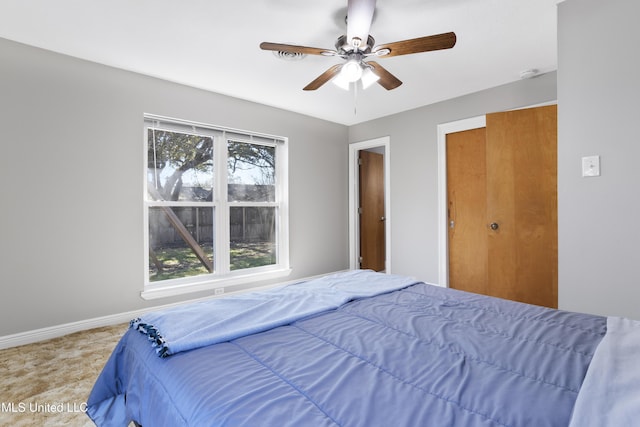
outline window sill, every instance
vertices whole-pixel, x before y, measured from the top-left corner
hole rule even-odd
[[[215,290],[215,295],[221,295],[234,292],[234,290],[229,288],[240,285],[260,282],[268,280],[280,278],[288,276],[292,270],[288,268],[238,275],[231,275],[214,279],[210,279],[202,282],[162,285],[158,284],[145,286],[145,288],[140,295],[145,300],[152,300],[192,293]],[[242,291],[249,290],[245,287],[242,287]]]

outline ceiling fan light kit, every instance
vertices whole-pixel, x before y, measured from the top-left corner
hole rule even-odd
[[[365,60],[371,56],[381,58],[452,48],[456,42],[456,35],[452,32],[423,37],[375,46],[375,40],[369,33],[375,10],[376,0],[348,0],[347,34],[339,37],[335,44],[336,50],[324,49],[303,46],[266,42],[260,44],[260,49],[278,52],[278,57],[290,59],[289,55],[293,56],[302,54],[307,55],[338,56],[345,60],[344,64],[334,65],[302,89],[307,91],[316,90],[330,80],[343,89],[349,90],[352,84],[361,84],[364,90],[376,82],[386,89],[391,91],[403,83],[378,63]]]
[[[362,76],[360,80],[364,89],[366,89],[375,83],[379,81],[380,77],[373,72],[371,67],[367,66],[363,70]]]
[[[363,73],[363,69],[361,64],[358,59],[353,58],[349,60],[341,67],[340,74],[342,76],[351,83],[358,81],[361,77]]]
[[[381,78],[374,73],[371,67],[365,64],[364,66],[360,64],[354,64],[361,71],[356,71],[354,75],[349,75],[350,71],[347,66],[349,62],[342,66],[339,73],[330,80],[338,87],[348,91],[351,89],[351,85],[360,82],[362,89],[367,89]]]

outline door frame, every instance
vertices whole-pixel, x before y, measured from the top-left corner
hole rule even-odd
[[[449,287],[449,267],[448,244],[448,221],[447,208],[448,204],[447,195],[447,173],[446,142],[447,134],[468,130],[486,127],[486,115],[474,117],[441,124],[437,125],[438,188],[438,285],[444,287]]]
[[[390,160],[390,136],[377,138],[353,143],[349,143],[349,269],[359,269],[360,237],[360,230],[358,209],[359,207],[359,200],[358,151],[379,147],[383,147],[384,165],[384,192],[385,214],[385,271],[387,274],[391,273],[391,213]]]

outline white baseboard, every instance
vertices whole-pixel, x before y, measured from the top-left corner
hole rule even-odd
[[[4,349],[17,346],[34,343],[40,341],[55,338],[72,333],[99,327],[109,326],[128,322],[132,319],[139,316],[143,313],[136,311],[134,312],[122,313],[114,315],[90,319],[49,327],[28,331],[0,337],[0,349]]]
[[[0,349],[4,349],[17,346],[29,344],[66,335],[72,333],[86,330],[94,328],[115,325],[121,323],[126,323],[133,319],[141,316],[146,313],[172,307],[177,305],[218,297],[212,296],[158,306],[100,317],[33,330],[4,336],[0,336]],[[334,272],[293,280],[286,282],[265,286],[259,289],[263,289],[306,281],[324,276]],[[228,292],[223,295],[227,296],[237,292]],[[252,288],[244,292],[257,290],[259,288]]]

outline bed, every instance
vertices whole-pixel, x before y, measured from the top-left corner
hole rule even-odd
[[[401,276],[355,270],[270,290],[199,302],[149,314],[135,321],[119,342],[97,380],[87,402],[89,416],[99,427],[126,426],[132,421],[145,427],[174,426],[364,426],[579,426],[632,425],[640,418],[637,364],[640,338],[638,322],[550,309],[438,287]]]

